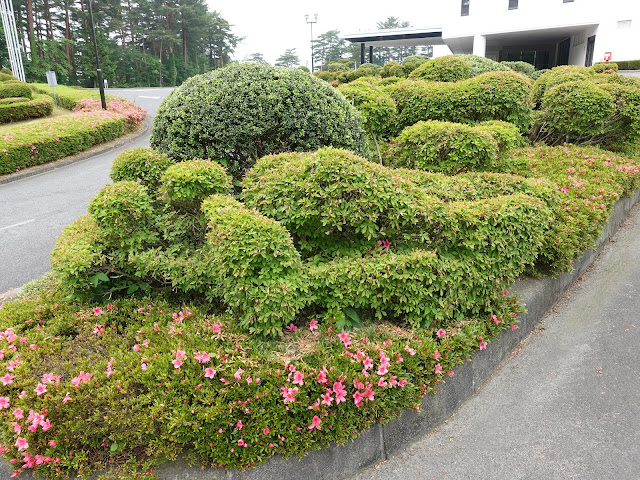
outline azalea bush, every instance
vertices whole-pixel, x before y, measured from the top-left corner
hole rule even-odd
[[[182,455],[204,467],[251,467],[277,454],[291,456],[349,440],[374,423],[391,419],[407,407],[417,407],[422,397],[437,390],[440,383],[453,373],[453,368],[505,328],[516,328],[517,301],[501,293],[494,312],[427,329],[400,329],[385,323],[367,324],[356,331],[344,332],[333,319],[303,319],[289,326],[283,339],[269,342],[244,333],[231,314],[215,315],[196,305],[177,305],[159,297],[119,300],[100,305],[69,303],[54,283],[27,298],[4,304],[0,310],[0,335],[5,346],[1,362],[5,373],[0,379],[0,451],[18,473],[28,470],[51,479],[109,469],[111,478],[148,478],[159,464]]]
[[[0,124],[4,123],[17,122],[30,119],[49,116],[53,112],[54,102],[48,96],[35,94],[32,98],[23,97],[7,98],[0,100]]]
[[[100,101],[100,95],[99,91],[84,89],[75,87],[71,87],[62,85],[58,85],[55,89],[55,95],[59,106],[68,110],[75,110],[79,101],[88,99]],[[30,85],[36,93],[45,94],[53,98],[53,92],[51,87],[44,83],[34,83]],[[105,97],[108,101],[117,100],[117,97],[106,93]]]
[[[41,164],[71,155],[97,144],[117,138],[139,125],[146,115],[143,110],[128,102],[118,100],[111,110],[104,111],[95,104],[84,104],[74,114],[41,120],[37,123],[5,128],[0,135],[0,174],[12,173],[23,168]]]

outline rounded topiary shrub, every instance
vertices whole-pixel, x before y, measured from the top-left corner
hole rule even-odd
[[[458,57],[451,55],[440,57],[428,61],[410,73],[409,78],[445,82],[453,82],[469,78],[470,68],[466,61]]]
[[[408,57],[403,60],[402,65],[406,75],[408,75],[420,66],[425,63],[430,59],[421,55],[413,55]]]
[[[395,166],[453,174],[469,170],[473,170],[484,167],[497,156],[498,146],[492,135],[481,128],[457,123],[434,121],[421,121],[403,130],[394,142],[391,161]]]
[[[380,87],[363,82],[358,81],[339,86],[338,89],[345,97],[351,101],[364,117],[366,129],[372,134],[377,137],[386,138],[390,138],[394,136],[398,133],[396,126],[396,109],[395,102],[389,94]]]
[[[533,88],[533,99],[536,107],[540,106],[543,97],[546,91],[563,83],[591,80],[595,76],[595,72],[589,68],[573,65],[557,66],[539,76],[535,81]]]
[[[506,66],[513,70],[529,77],[532,75],[535,70],[535,66],[527,62],[521,61],[502,61],[501,64]]]
[[[602,73],[606,72],[610,73],[613,72],[617,73],[619,69],[618,65],[617,63],[609,62],[599,62],[590,67],[592,68],[591,69],[597,73]]]
[[[485,57],[469,54],[457,54],[456,57],[460,58],[467,62],[470,68],[469,75],[470,77],[474,77],[490,71],[511,71],[512,69],[508,66]]]
[[[110,176],[113,181],[137,181],[151,189],[157,188],[161,177],[167,168],[176,163],[166,155],[149,148],[134,148],[123,152],[114,159],[111,170]]]
[[[28,84],[21,82],[6,82],[0,84],[0,98],[13,98],[17,97],[32,98],[32,92]]]
[[[228,194],[232,191],[231,177],[227,174],[225,169],[217,163],[209,160],[194,159],[190,161],[180,162],[169,167],[161,177],[161,193],[171,203],[178,206],[194,206],[198,208],[201,202],[210,195],[217,194]]]
[[[497,142],[499,153],[506,153],[516,148],[525,146],[527,142],[516,125],[508,122],[497,120],[493,120],[479,123],[477,127],[490,134]]]
[[[401,64],[394,61],[390,61],[384,65],[380,71],[380,75],[382,78],[395,77],[406,77],[405,71]]]
[[[177,159],[210,158],[226,166],[235,179],[240,179],[256,160],[264,155],[287,151],[309,151],[328,145],[345,148],[364,153],[365,147],[365,135],[361,117],[345,98],[328,84],[299,70],[274,67],[268,65],[241,63],[190,78],[163,101],[155,118],[151,143],[153,147]]]

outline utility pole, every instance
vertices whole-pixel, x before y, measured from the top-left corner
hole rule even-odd
[[[313,74],[314,70],[314,49],[313,28],[313,24],[317,23],[318,14],[314,14],[314,20],[309,20],[309,15],[305,14],[306,23],[310,25],[311,33],[311,71]]]
[[[100,67],[96,35],[94,24],[92,9],[92,1],[88,0],[89,11],[90,17],[90,25],[92,33],[94,47],[96,60],[98,84],[100,92],[101,102],[102,107],[105,111],[107,108],[104,90],[104,86],[101,68]]]

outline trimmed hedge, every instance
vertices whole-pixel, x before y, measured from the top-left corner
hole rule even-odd
[[[32,99],[27,97],[11,98],[7,98],[0,100],[0,124],[20,121],[48,116],[52,114],[54,106],[53,102],[48,96],[35,94]]]
[[[501,64],[515,71],[527,76],[527,77],[531,77],[531,76],[535,70],[535,66],[527,62],[521,61],[502,61]]]
[[[162,187],[159,193],[173,205],[178,207],[199,209],[203,200],[213,194],[230,194],[232,190],[231,178],[223,167],[217,163],[209,160],[196,159],[178,163],[168,167],[162,176],[160,181]]]
[[[390,61],[385,64],[380,71],[380,75],[382,78],[395,77],[406,77],[407,75],[403,66],[399,63],[394,61]]]
[[[110,176],[111,179],[116,182],[128,180],[133,181],[139,181],[151,191],[157,190],[163,173],[176,162],[164,154],[155,151],[149,148],[143,148],[141,147],[127,150],[118,155],[113,161]]]
[[[533,99],[536,109],[540,107],[544,95],[546,91],[553,87],[563,83],[584,81],[592,79],[597,74],[594,70],[585,67],[569,65],[571,66],[561,66],[555,67],[539,76],[533,85]]]
[[[613,73],[617,73],[619,69],[618,64],[613,62],[598,62],[591,66],[591,69],[598,73],[606,73],[604,72]]]
[[[409,78],[414,79],[418,79],[441,82],[455,82],[469,78],[469,64],[462,59],[453,55],[448,55],[429,60],[415,69],[409,74]]]
[[[402,63],[403,69],[405,73],[403,76],[407,76],[413,71],[421,65],[430,59],[421,55],[412,55],[404,59]]]
[[[32,98],[32,93],[31,89],[28,84],[21,82],[5,82],[0,84],[0,99],[10,98],[15,97],[22,97],[30,99]]]
[[[78,106],[78,101],[90,99],[93,100],[100,100],[100,93],[96,91],[74,87],[60,85],[55,88],[56,99],[59,106],[68,110],[75,110]],[[36,93],[44,94],[53,98],[52,88],[44,83],[32,83],[31,86]],[[109,94],[105,94],[106,101],[118,100],[118,98]]]
[[[162,102],[155,118],[151,143],[153,147],[179,160],[195,158],[210,158],[226,166],[235,180],[239,180],[258,158],[270,153],[295,150],[313,150],[327,144],[365,152],[365,134],[360,116],[341,94],[327,84],[312,76],[298,70],[254,64],[235,64],[225,68],[190,78]]]
[[[348,84],[340,85],[337,90],[351,101],[364,118],[364,123],[365,129],[373,135],[379,138],[390,138],[398,134],[396,117],[397,113],[396,104],[392,97],[383,89],[372,84],[364,82],[359,80]]]
[[[618,65],[619,70],[640,70],[640,60],[627,60],[625,61],[618,61],[614,62]]]
[[[512,71],[511,68],[499,62],[496,62],[488,58],[470,54],[458,54],[455,56],[465,61],[470,66],[469,76],[473,77],[492,71]]]
[[[416,80],[409,80],[386,87],[397,103],[399,127],[404,128],[422,120],[436,120],[463,123],[476,123],[489,120],[501,120],[515,124],[523,132],[528,131],[531,121],[532,112],[531,105],[531,81],[517,72],[489,72],[469,79],[453,83],[439,83]]]
[[[434,121],[421,121],[409,127],[406,127],[394,141],[390,151],[389,160],[395,166],[453,174],[471,170],[484,169],[498,154],[498,145],[492,135],[481,128],[458,123]]]

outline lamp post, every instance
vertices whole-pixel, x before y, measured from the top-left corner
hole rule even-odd
[[[92,7],[92,1],[88,0],[89,11],[90,17],[90,23],[95,53],[97,70],[98,85],[100,90],[101,104],[103,109],[106,110],[107,108],[104,90],[104,85],[103,81],[101,67],[100,69],[98,50],[95,29],[93,18]]]
[[[313,74],[314,68],[314,50],[313,29],[313,24],[317,23],[318,14],[314,14],[314,20],[309,20],[309,15],[305,14],[306,23],[310,25],[311,33],[311,71]]]

